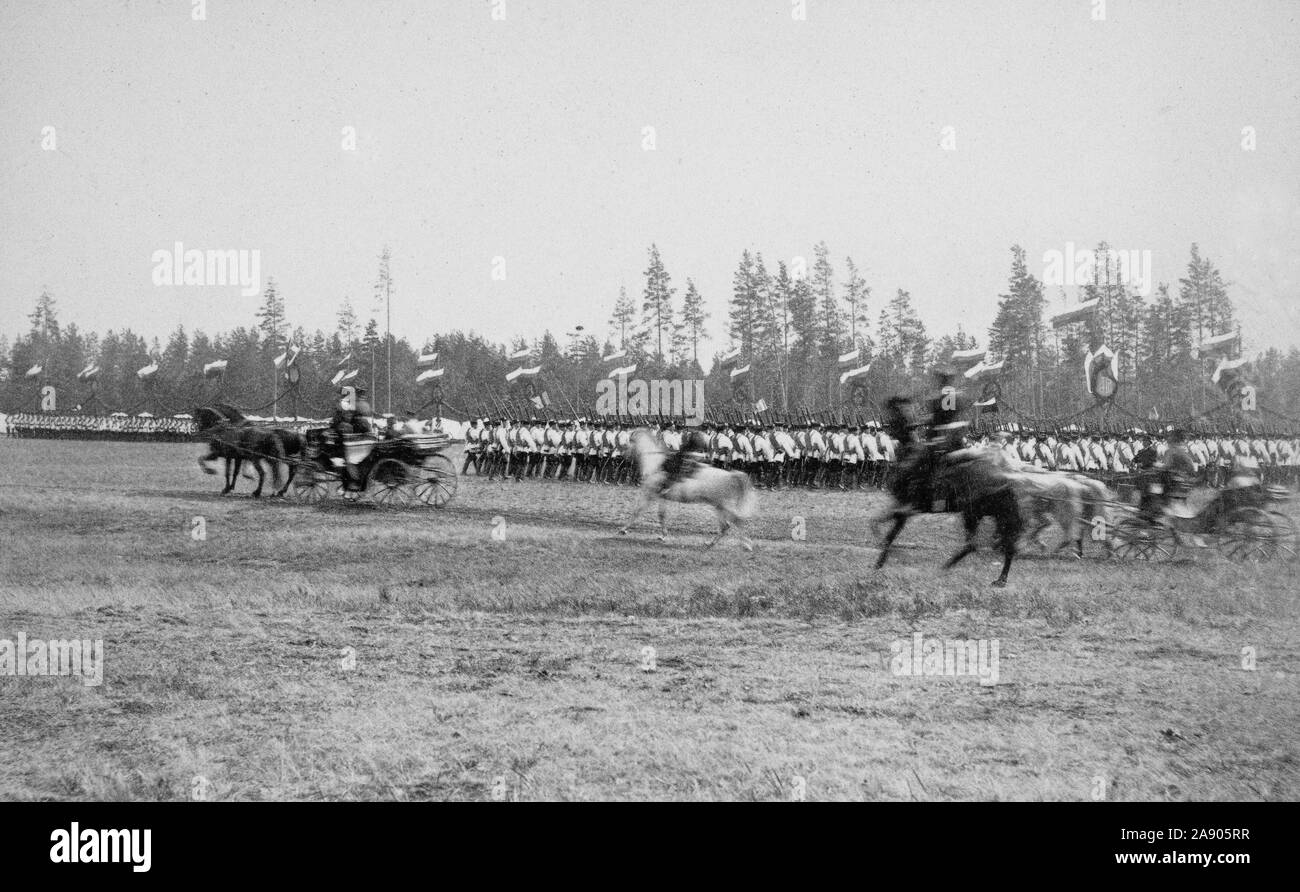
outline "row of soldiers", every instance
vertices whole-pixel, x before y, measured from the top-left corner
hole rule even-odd
[[[635,421],[624,416],[571,419],[475,418],[466,431],[466,445],[462,472],[489,477],[537,478],[620,485],[637,480],[633,454],[633,432],[644,428],[666,452],[679,451],[688,427],[682,420]],[[897,455],[897,444],[877,423],[843,424],[816,421],[767,423],[752,420],[731,422],[704,421],[699,427],[707,447],[703,459],[716,467],[747,472],[758,486],[773,487],[795,486],[847,488],[883,487]]]
[[[11,438],[42,439],[120,440],[158,442],[184,442],[192,439],[197,429],[192,419],[164,416],[114,414],[108,415],[61,413],[18,412],[0,416],[0,423],[6,436]]]
[[[846,490],[885,487],[898,458],[899,443],[876,422],[750,421],[705,422],[699,427],[706,447],[703,459],[715,467],[745,471],[760,488],[804,487]],[[679,449],[688,427],[680,420],[635,420],[624,416],[570,419],[476,418],[467,427],[463,471],[491,478],[550,479],[609,484],[636,482],[632,451],[633,431],[644,428],[670,453]],[[995,443],[1019,461],[1046,469],[1085,473],[1109,481],[1130,477],[1163,460],[1172,432],[1133,429],[1100,433],[1077,428],[1037,431],[1014,427],[964,433],[964,445]],[[1265,482],[1294,485],[1300,482],[1300,438],[1294,435],[1225,431],[1187,433],[1184,445],[1194,460],[1197,483],[1221,486],[1243,457],[1258,466]]]
[[[1068,429],[1063,431],[1039,432],[1021,430],[984,433],[975,442],[986,444],[996,440],[1014,459],[1041,468],[1085,473],[1106,480],[1122,479],[1139,473],[1162,461],[1171,444],[1180,442],[1191,458],[1194,469],[1192,482],[1215,487],[1224,485],[1235,467],[1245,463],[1258,468],[1264,482],[1293,485],[1300,481],[1300,438],[1293,434],[1267,434],[1236,430],[1182,432],[1170,429],[1153,433],[1138,429],[1116,432],[1097,433],[1082,429]]]

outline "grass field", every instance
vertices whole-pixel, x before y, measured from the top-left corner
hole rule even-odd
[[[659,543],[649,516],[625,539],[616,532],[634,497],[627,488],[464,479],[451,507],[394,512],[338,502],[319,507],[215,495],[220,482],[195,467],[199,446],[0,440],[0,639],[103,639],[103,684],[67,677],[0,676],[0,799],[596,799],[1143,800],[1300,799],[1300,600],[1296,566],[1233,564],[1208,551],[1164,566],[1108,561],[1094,547],[1084,560],[1029,555],[1015,567],[1007,590],[990,588],[999,560],[986,548],[946,575],[937,568],[959,542],[955,518],[925,518],[908,527],[888,568],[875,572],[867,525],[875,494],[761,493],[749,554],[731,537],[709,552],[702,547],[714,524],[708,509],[672,506],[669,542]],[[998,641],[998,682],[894,674],[890,644],[916,633],[928,638]]]

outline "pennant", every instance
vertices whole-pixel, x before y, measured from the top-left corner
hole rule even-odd
[[[613,379],[624,376],[628,376],[635,373],[638,366],[635,363],[628,366],[615,368],[609,373],[608,378]]]
[[[1221,378],[1225,372],[1232,372],[1248,363],[1250,359],[1242,358],[1233,360],[1221,359],[1211,377],[1211,382],[1219,386]],[[1228,376],[1230,380],[1234,376]]]
[[[754,405],[754,411],[758,413],[766,412],[768,407],[764,399],[760,398]]]
[[[85,368],[77,375],[77,379],[81,381],[90,381],[97,377],[100,372],[100,368],[96,365],[92,363]]]
[[[510,354],[509,358],[513,360],[521,360],[526,359],[532,354],[532,350],[528,347]]]
[[[1196,351],[1197,358],[1204,358],[1216,356],[1226,356],[1240,353],[1239,332],[1230,332],[1225,334],[1205,339]]]
[[[746,364],[745,366],[731,370],[730,375],[731,380],[733,381],[746,375],[750,372],[751,364]]]
[[[840,384],[844,385],[847,381],[865,376],[870,368],[870,364],[845,371],[840,376]]]
[[[1089,351],[1085,356],[1084,367],[1088,393],[1107,399],[1114,395],[1118,382],[1118,356],[1103,344],[1095,352]]]
[[[42,372],[44,368],[40,365],[33,365],[26,373],[26,378],[33,378],[38,377]]]
[[[356,377],[359,373],[359,369],[355,369],[350,371],[339,370],[331,380],[332,386],[338,386]]]
[[[1081,303],[1075,307],[1056,315],[1051,318],[1052,328],[1059,328],[1072,323],[1089,319],[1096,310],[1100,302],[1099,298]]]
[[[421,383],[439,378],[444,374],[444,369],[438,368],[440,369],[429,369],[419,374],[416,379],[416,383]]]
[[[724,365],[732,364],[740,358],[742,352],[741,348],[737,347],[721,357],[720,362]]]
[[[973,348],[966,350],[954,350],[950,358],[950,362],[959,367],[970,367],[979,365],[983,362],[987,354],[986,349],[980,348]]]
[[[602,357],[602,362],[611,362],[626,358],[627,354],[625,349],[621,349]]]
[[[530,398],[530,401],[535,408],[539,410],[543,408],[543,401],[541,396],[534,396]]]
[[[136,374],[139,379],[146,380],[152,377],[159,369],[157,362],[153,362],[148,365],[138,370]]]
[[[418,357],[417,364],[417,368],[431,368],[436,362],[439,354],[436,352],[431,353],[423,353]]]
[[[350,351],[337,363],[337,367],[341,368],[349,364],[353,361],[353,355],[351,351]]]
[[[1006,360],[1001,360],[995,363],[989,363],[981,360],[964,373],[964,377],[968,380],[974,381],[987,380],[994,378],[1000,373]]]
[[[838,357],[839,364],[844,365],[850,365],[853,363],[858,361],[860,356],[860,349],[855,349],[847,353],[843,354]]]
[[[228,361],[224,359],[205,364],[204,369],[204,377],[212,377],[223,374],[226,370],[228,365]]]
[[[506,382],[512,382],[520,377],[530,377],[538,375],[541,370],[541,365],[529,369],[520,367],[511,372],[507,373],[506,378]]]

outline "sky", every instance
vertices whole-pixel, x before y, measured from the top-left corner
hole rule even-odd
[[[331,331],[341,301],[384,321],[372,294],[382,248],[393,251],[392,330],[418,344],[439,331],[474,330],[497,342],[583,327],[603,337],[620,285],[639,296],[650,243],[657,243],[680,299],[691,276],[707,302],[714,350],[726,349],[726,301],[742,250],[760,251],[772,270],[826,242],[840,278],[851,255],[872,289],[869,317],[901,286],[935,337],[961,326],[983,339],[1009,275],[1011,244],[1025,246],[1032,273],[1044,275],[1044,253],[1096,245],[1150,252],[1153,279],[1177,283],[1195,241],[1232,284],[1248,352],[1300,342],[1300,1],[1100,0],[803,0],[472,0],[277,2],[207,0],[197,21],[195,0],[0,3],[0,333],[19,334],[42,287],[54,293],[62,320],[94,330],[126,327],[161,338],[178,324],[211,332],[253,323],[259,298],[231,285],[155,285],[155,251],[173,248],[258,251],[260,276],[277,280],[291,324]],[[1052,287],[1052,311],[1065,307]]]

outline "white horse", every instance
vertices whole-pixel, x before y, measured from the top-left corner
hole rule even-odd
[[[1053,518],[1065,535],[1057,550],[1073,545],[1075,557],[1082,557],[1084,526],[1101,531],[1106,547],[1110,547],[1108,534],[1112,521],[1110,504],[1117,499],[1117,495],[1099,481],[1081,474],[1056,471],[1029,471],[1015,475],[1016,488],[1024,500],[1025,513],[1036,521],[1036,526],[1028,535],[1042,548],[1047,548],[1040,536]]]
[[[742,529],[742,523],[752,515],[755,499],[753,487],[748,476],[740,471],[726,471],[704,464],[688,476],[662,488],[666,473],[663,468],[668,452],[644,429],[633,432],[631,440],[631,456],[640,473],[640,492],[634,510],[620,533],[625,536],[634,522],[651,503],[657,501],[661,542],[666,539],[666,502],[705,503],[716,509],[720,531],[710,540],[708,547],[715,545],[732,526],[736,527],[745,550],[752,550],[753,545]]]

